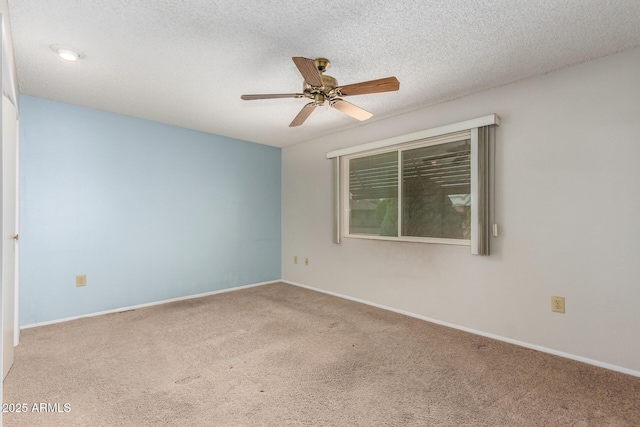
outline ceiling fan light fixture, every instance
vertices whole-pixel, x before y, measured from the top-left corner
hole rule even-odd
[[[58,45],[51,45],[50,48],[62,59],[69,62],[75,62],[79,60],[84,58],[83,54],[75,49],[69,47]]]

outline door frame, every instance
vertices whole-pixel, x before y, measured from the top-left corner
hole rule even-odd
[[[6,96],[14,107],[16,112],[16,198],[15,202],[16,228],[16,234],[19,234],[19,192],[20,186],[19,182],[20,150],[19,142],[20,138],[18,93],[13,50],[12,41],[9,36],[10,32],[7,14],[0,11],[0,34],[1,40],[0,47],[1,51],[0,58],[1,65],[0,70],[1,94]],[[19,316],[19,245],[17,241],[15,244],[15,270],[14,293],[14,346],[18,346],[20,337]],[[2,196],[2,179],[0,176],[0,201]],[[2,304],[0,304],[0,319],[2,319]],[[2,267],[0,262],[0,277],[2,277]],[[0,365],[3,358],[0,350]],[[0,389],[0,403],[2,395]],[[0,248],[0,257],[3,255]]]
[[[20,175],[19,171],[20,163],[20,128],[17,82],[13,60],[13,48],[5,19],[9,17],[0,12],[1,39],[2,37],[0,61],[2,65],[1,70],[1,79],[2,94],[6,96],[13,105],[16,111],[16,184],[16,199],[15,204],[16,232],[19,236],[19,223]],[[19,241],[16,241],[15,248],[15,274],[14,297],[14,346],[18,346],[20,337],[19,314]],[[3,192],[0,188],[0,198]],[[0,266],[0,275],[3,269]],[[3,360],[0,355],[0,362]]]

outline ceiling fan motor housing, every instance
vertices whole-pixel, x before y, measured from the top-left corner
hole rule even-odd
[[[338,84],[337,80],[333,77],[328,75],[323,75],[321,76],[323,85],[321,88],[316,89],[320,89],[324,88],[327,92],[332,90],[336,88]],[[305,82],[303,82],[303,91],[305,91],[314,88],[314,87]]]
[[[338,86],[338,82],[337,81],[334,77],[327,75],[322,75],[322,78],[323,86],[328,89],[334,89]]]
[[[323,105],[325,99],[332,100],[337,94],[335,89],[338,85],[337,81],[334,77],[327,75],[321,75],[323,86],[321,87],[314,87],[305,82],[303,84],[303,92],[306,97],[314,99],[315,103],[318,105]]]

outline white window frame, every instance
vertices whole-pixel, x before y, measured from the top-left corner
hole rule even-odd
[[[446,244],[452,245],[471,246],[471,254],[489,255],[479,248],[481,239],[478,223],[483,219],[477,208],[482,189],[478,177],[482,167],[478,164],[478,129],[485,126],[499,125],[500,119],[495,113],[487,116],[400,136],[334,151],[327,153],[327,159],[334,159],[334,243],[340,243],[341,237],[359,239]],[[402,205],[401,201],[402,181],[402,151],[458,141],[467,139],[471,141],[471,239],[456,239],[425,237],[402,236]],[[398,152],[398,236],[381,236],[349,233],[350,204],[349,197],[349,160],[389,152]]]

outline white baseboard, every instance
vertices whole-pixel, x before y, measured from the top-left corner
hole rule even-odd
[[[386,310],[409,316],[415,318],[459,330],[501,341],[546,353],[581,362],[603,368],[637,377],[640,377],[640,371],[630,369],[591,359],[524,342],[477,330],[442,321],[391,307],[375,303],[346,295],[320,289],[286,280],[281,281],[285,283],[341,298]]]
[[[116,313],[138,309],[157,305],[192,299],[229,292],[276,283],[283,282],[280,280],[276,280],[272,281],[264,282],[235,287],[203,293],[169,299],[120,308],[86,314],[44,322],[38,322],[19,327],[22,330],[42,326],[65,322],[84,318]]]

